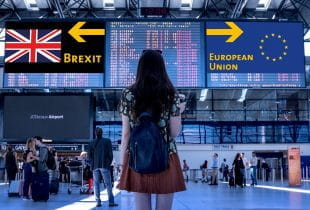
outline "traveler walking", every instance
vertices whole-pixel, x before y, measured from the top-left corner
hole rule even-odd
[[[145,50],[140,58],[137,70],[136,82],[130,87],[123,90],[120,103],[120,109],[122,120],[122,134],[120,163],[122,167],[120,182],[118,186],[121,190],[125,190],[134,192],[136,210],[151,210],[151,194],[156,194],[156,209],[159,210],[163,209],[168,210],[172,208],[173,198],[173,193],[186,190],[183,176],[174,138],[178,135],[181,128],[181,114],[185,108],[185,103],[180,101],[180,97],[177,93],[170,80],[165,69],[165,64],[160,51],[152,50]],[[147,142],[139,134],[144,134],[149,131],[154,135],[147,138]],[[133,152],[135,145],[137,149],[135,155]],[[162,160],[160,163],[156,162],[156,158]],[[139,158],[139,153],[141,157],[148,157],[143,159]],[[128,148],[132,151],[128,154]],[[151,141],[153,144],[147,143]]]
[[[90,143],[89,150],[89,156],[91,163],[93,172],[94,186],[95,195],[97,204],[96,207],[100,207],[102,204],[101,205],[100,192],[100,185],[101,177],[103,178],[105,185],[107,188],[108,195],[109,201],[109,207],[113,207],[118,206],[114,201],[114,196],[112,192],[112,185],[110,171],[110,167],[113,159],[112,146],[110,139],[104,138],[102,137],[103,133],[102,129],[98,127],[97,127],[95,131],[96,133],[96,139]]]
[[[186,164],[186,160],[183,160],[183,164],[182,171],[183,171],[186,182],[190,181],[189,180],[188,171],[189,171],[189,167],[187,163]]]
[[[227,163],[225,158],[224,157],[222,164],[221,162],[220,172],[222,173],[223,181],[229,182],[228,181],[229,167]]]
[[[218,154],[216,153],[215,152],[213,156],[212,167],[212,177],[210,186],[211,185],[218,185]]]
[[[245,156],[245,153],[242,153],[241,158],[242,156],[243,163],[245,168],[242,170],[243,176],[243,183],[244,187],[246,187],[246,183],[249,176],[250,167],[249,162]]]
[[[67,161],[64,157],[62,157],[59,164],[59,165],[60,181],[65,183],[69,182],[69,174],[70,176],[69,170],[67,166],[68,162]]]
[[[51,194],[57,194],[59,189],[59,171],[58,173],[59,166],[57,158],[57,153],[56,151],[53,147],[49,147],[49,155],[50,157],[48,162],[48,166],[50,166],[48,171],[49,177],[49,190]]]
[[[251,172],[252,186],[257,185],[257,161],[258,163],[256,155],[253,151],[252,156],[251,160],[250,158]]]
[[[8,146],[7,151],[5,158],[5,168],[7,173],[7,177],[10,185],[11,181],[15,180],[16,174],[18,170],[17,164],[16,161],[15,154],[11,146]]]
[[[242,171],[243,171],[245,167],[244,166],[243,159],[242,161],[241,154],[239,153],[237,153],[235,158],[233,162],[233,165],[235,173],[235,184],[241,187],[243,187],[243,177],[244,175]]]
[[[271,171],[269,166],[267,162],[264,160],[262,160],[262,163],[261,168],[263,169],[263,173],[265,173],[265,180],[263,180],[268,182],[269,180],[270,171]]]
[[[24,161],[25,161],[23,165],[24,176],[23,195],[23,199],[29,200],[30,199],[29,194],[29,189],[32,182],[32,174],[37,172],[38,161],[34,157],[36,152],[35,147],[35,139],[31,138],[30,137],[27,141],[26,146],[26,150],[24,154]]]
[[[4,151],[1,151],[1,146],[0,148],[0,181],[4,181],[5,177],[5,156]]]
[[[200,167],[202,174],[202,181],[201,179],[202,183],[207,182],[208,182],[207,171],[208,166],[208,162],[206,159],[204,162]]]
[[[44,143],[43,145],[43,140],[41,136],[36,136],[35,138],[34,136],[36,146],[38,148],[36,152],[37,154],[36,156],[32,156],[38,161],[38,168],[37,173],[33,174],[32,189],[32,199],[35,201],[41,201],[39,200],[47,201],[49,198],[49,180],[48,169],[49,169],[47,164],[49,157],[49,152],[47,147]]]

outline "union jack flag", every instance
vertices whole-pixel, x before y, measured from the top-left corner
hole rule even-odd
[[[61,62],[61,30],[59,29],[50,30],[46,29],[21,29],[15,30],[11,29],[7,29],[6,32],[5,55],[5,63],[52,63],[50,62],[57,63]]]

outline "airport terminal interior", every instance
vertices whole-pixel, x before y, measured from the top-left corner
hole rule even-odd
[[[181,126],[179,134],[174,138],[186,190],[174,193],[172,207],[156,207],[156,192],[152,196],[152,209],[162,210],[247,209],[310,209],[310,0],[0,0],[0,209],[57,209],[62,210],[81,209],[97,209],[140,210],[135,201],[136,193],[119,188],[123,164],[120,157],[122,149],[122,114],[124,89],[135,83],[139,57],[153,50],[164,58],[167,73],[181,100],[186,102],[185,109],[181,116]],[[113,155],[106,174],[99,174],[101,206],[96,198],[91,152],[96,150],[92,144],[101,128],[104,138],[110,139]],[[47,145],[49,150],[46,163],[49,189],[47,199],[39,199],[36,187],[38,183],[32,178],[25,194],[28,172],[34,177],[40,172],[41,144]],[[29,139],[37,145],[38,167],[28,163]],[[106,176],[110,176],[114,201],[110,202],[109,185]],[[237,154],[241,154],[240,159],[243,166],[240,170],[236,169]],[[44,182],[38,181],[43,192]],[[57,183],[56,191],[50,187]],[[50,162],[50,154],[54,162]]]

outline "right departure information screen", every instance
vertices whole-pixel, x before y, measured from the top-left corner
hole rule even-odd
[[[204,31],[203,22],[189,22],[179,21],[163,22],[159,21],[119,22],[114,22],[107,22],[106,27],[107,32],[106,37],[106,53],[107,57],[106,62],[105,87],[127,87],[134,83],[138,61],[144,49],[156,49],[161,50],[164,58],[168,74],[175,87],[205,87],[204,40],[203,41]]]
[[[206,21],[206,55],[207,87],[212,88],[262,88],[299,88],[305,86],[304,44],[303,37],[303,26],[301,22],[258,22]]]

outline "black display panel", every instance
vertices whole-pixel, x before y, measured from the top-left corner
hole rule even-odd
[[[34,136],[41,136],[44,138],[56,140],[77,139],[91,139],[92,122],[91,96],[85,95],[73,95],[75,96],[55,95],[46,96],[40,95],[22,95],[20,96],[5,96],[4,101],[4,118],[3,131],[5,139],[17,139],[28,138]]]
[[[107,54],[106,62],[105,87],[126,87],[130,85],[134,82],[138,60],[141,54],[144,49],[157,49],[162,50],[165,61],[168,74],[171,80],[176,87],[190,87],[192,88],[205,86],[204,49],[204,29],[203,22],[183,21],[121,21],[106,22],[106,28],[107,32],[106,37],[106,56]]]

